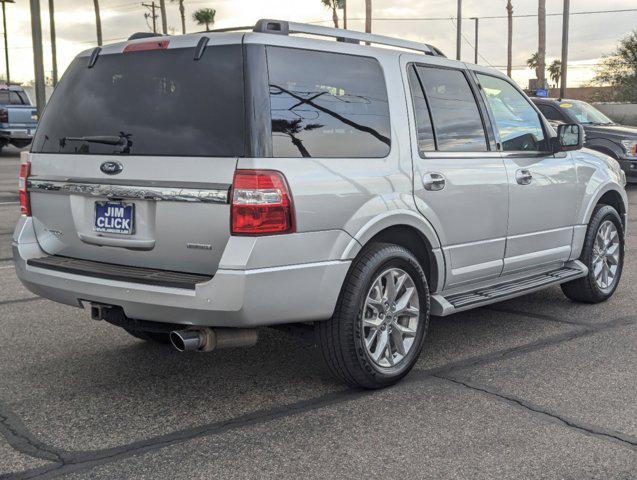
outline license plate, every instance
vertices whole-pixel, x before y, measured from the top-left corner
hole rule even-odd
[[[128,204],[113,202],[95,202],[95,219],[94,230],[98,232],[112,233],[130,235],[133,233],[134,223],[134,204]]]

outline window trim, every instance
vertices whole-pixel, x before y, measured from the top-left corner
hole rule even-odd
[[[466,156],[472,158],[491,153],[495,150],[489,134],[489,128],[491,128],[491,119],[485,116],[484,107],[483,103],[479,98],[476,90],[478,86],[473,80],[468,69],[443,65],[431,64],[415,61],[406,63],[406,71],[407,75],[409,67],[414,66],[416,75],[424,97],[426,102],[434,136],[434,143],[437,150],[421,152],[416,143],[416,148],[421,159]],[[447,151],[443,150],[439,150],[437,135],[429,100],[417,68],[418,66],[426,68],[437,68],[435,69],[458,71],[463,75],[473,96],[482,124],[486,150]],[[407,82],[412,103],[412,107],[414,122],[414,126],[411,133],[416,135],[417,141],[417,131],[415,109],[415,105],[413,105],[413,97],[409,83],[409,78],[407,77]]]
[[[485,103],[485,107],[490,118],[496,141],[499,147],[497,150],[503,154],[518,157],[522,154],[529,157],[538,157],[555,156],[548,148],[551,136],[547,127],[547,123],[537,105],[532,102],[516,84],[505,77],[490,73],[486,73],[481,71],[474,71],[476,82],[478,86]],[[491,77],[505,82],[512,86],[532,108],[535,111],[544,135],[544,140],[546,144],[547,150],[530,151],[526,150],[514,150],[504,151],[502,145],[502,141],[497,123],[479,78],[479,75]]]
[[[393,128],[392,102],[390,98],[387,75],[382,63],[377,57],[369,55],[363,55],[346,53],[337,51],[307,48],[275,44],[265,44],[267,83],[268,98],[272,101],[269,93],[270,85],[270,67],[268,50],[273,49],[297,50],[306,52],[323,53],[337,55],[348,57],[354,57],[371,60],[375,62],[380,70],[384,85],[387,101],[389,125],[388,133],[389,145],[389,149],[384,156],[339,156],[327,157],[323,156],[309,157],[315,159],[386,159],[390,157],[394,151],[395,140],[392,138]],[[270,136],[272,144],[271,149],[271,158],[292,158],[296,159],[304,157],[297,157],[275,156],[274,151],[274,132],[270,131]],[[269,117],[270,125],[272,121],[271,111],[270,109]]]

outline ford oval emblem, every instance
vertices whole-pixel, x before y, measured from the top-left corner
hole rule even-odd
[[[116,161],[108,161],[101,164],[100,169],[104,174],[111,175],[119,174],[123,169],[123,165]]]

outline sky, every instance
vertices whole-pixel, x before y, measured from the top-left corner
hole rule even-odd
[[[373,0],[373,32],[433,44],[450,57],[455,57],[455,34],[456,0]],[[594,66],[602,56],[612,52],[621,38],[637,27],[637,11],[630,12],[572,15],[570,25],[569,86],[585,85],[594,75]],[[332,26],[331,13],[319,0],[185,0],[188,32],[203,30],[192,19],[193,10],[211,7],[217,10],[215,28],[254,24],[258,18],[274,18]],[[63,72],[76,54],[96,45],[95,20],[92,0],[54,0],[57,37],[58,71]],[[29,0],[15,0],[15,4],[7,4],[7,26],[12,80],[26,82],[34,79]],[[150,31],[141,1],[119,0],[100,0],[104,44],[120,41],[136,31]],[[526,59],[537,50],[537,17],[516,17],[513,26],[513,77],[523,88],[534,74],[525,64]],[[479,63],[505,70],[507,18],[482,18],[479,22]],[[473,62],[474,23],[469,17],[506,16],[506,0],[463,0],[462,60]],[[547,13],[556,15],[547,17],[547,64],[561,54],[562,0],[547,0]],[[637,8],[637,0],[572,0],[571,13]],[[41,0],[46,74],[50,76],[51,66],[48,0]],[[364,0],[348,0],[349,29],[364,30]],[[537,15],[537,0],[513,0],[514,15]],[[180,17],[176,1],[166,0],[169,29],[180,34]],[[0,61],[0,75],[4,75],[4,62]]]

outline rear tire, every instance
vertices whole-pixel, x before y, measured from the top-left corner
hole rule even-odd
[[[594,211],[589,223],[583,249],[579,260],[587,266],[589,271],[587,276],[561,285],[563,293],[570,299],[577,302],[590,303],[599,303],[607,300],[613,295],[619,283],[623,269],[624,253],[624,234],[622,222],[618,213],[613,207],[606,205],[599,205]]]
[[[162,344],[171,344],[170,340],[169,333],[150,332],[148,331],[135,330],[123,329],[128,333],[134,337],[145,341],[157,343]]]
[[[419,262],[411,252],[401,246],[378,243],[366,247],[353,264],[343,286],[333,317],[316,324],[318,341],[324,360],[332,374],[350,386],[375,389],[395,384],[413,368],[422,349],[429,320],[429,293],[426,276]]]

